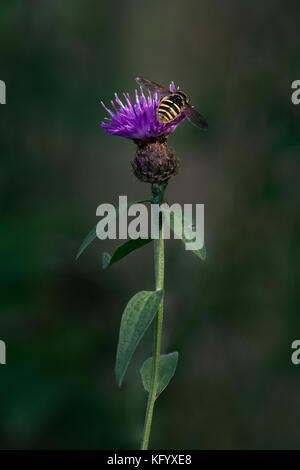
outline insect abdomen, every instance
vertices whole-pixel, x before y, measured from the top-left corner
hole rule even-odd
[[[185,101],[182,95],[178,93],[173,93],[163,98],[160,103],[158,109],[157,114],[159,122],[169,122],[175,119],[181,112],[184,106]]]

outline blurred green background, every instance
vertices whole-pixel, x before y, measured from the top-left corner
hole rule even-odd
[[[75,254],[84,236],[97,223],[96,208],[102,201],[117,204],[119,195],[127,195],[130,201],[149,196],[150,187],[135,180],[130,165],[135,149],[130,141],[104,134],[99,124],[105,115],[99,99],[109,103],[115,91],[134,93],[136,75],[145,76],[166,86],[172,79],[192,96],[193,103],[209,121],[209,132],[202,133],[186,122],[168,139],[181,161],[181,173],[171,181],[166,194],[169,203],[205,203],[205,234],[208,256],[202,263],[174,239],[166,244],[166,307],[163,352],[179,350],[179,365],[172,382],[157,402],[150,447],[158,449],[300,449],[300,366],[291,365],[291,342],[300,338],[299,118],[300,108],[291,104],[291,82],[300,78],[299,1],[243,2],[236,0],[142,2],[133,0],[111,2],[84,0],[44,0],[4,1],[0,5],[0,78],[7,84],[7,105],[1,107],[0,147],[1,153],[0,191],[1,219],[1,295],[0,338],[7,344],[7,364],[0,366],[0,448],[6,449],[138,449],[143,424],[146,400],[137,369],[151,352],[152,336],[149,331],[134,356],[122,392],[117,389],[114,378],[114,362],[121,314],[129,298],[140,290],[153,288],[152,246],[146,246],[105,272],[101,268],[101,251],[112,251],[118,243],[96,241],[76,263]]]

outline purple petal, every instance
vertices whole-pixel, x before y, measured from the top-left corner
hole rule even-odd
[[[101,102],[102,105],[109,115],[101,125],[106,133],[121,136],[130,139],[138,139],[144,141],[164,135],[166,136],[175,131],[179,124],[185,119],[185,115],[181,113],[178,118],[168,123],[160,123],[157,119],[157,108],[160,102],[160,98],[156,92],[152,97],[150,92],[146,98],[143,90],[141,88],[140,91],[135,90],[135,103],[133,103],[128,93],[124,93],[125,106],[115,92],[115,102],[111,101],[113,112]],[[170,91],[174,93],[177,89],[173,81],[170,85]]]

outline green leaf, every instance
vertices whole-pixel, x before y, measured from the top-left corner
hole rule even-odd
[[[115,370],[117,383],[120,387],[132,356],[137,346],[156,314],[163,295],[162,289],[157,291],[142,291],[133,296],[128,303],[122,316],[119,335]]]
[[[83,241],[78,251],[76,257],[76,261],[79,257],[85,250],[90,244],[92,242],[97,238],[97,234],[96,232],[97,224],[88,234]],[[117,208],[115,212],[113,213],[111,218],[108,219],[108,222],[115,219],[113,218],[115,218],[121,213],[126,210],[130,207],[135,204],[140,204],[148,202],[151,202],[151,200],[140,200],[138,201],[133,201],[123,205]]]
[[[162,391],[166,388],[174,374],[177,366],[178,358],[178,352],[173,352],[168,354],[160,356],[159,369],[159,373],[157,391],[156,398],[160,395]],[[153,367],[152,357],[149,357],[143,364],[140,370],[143,385],[145,390],[148,392],[150,391],[152,375],[152,365]]]
[[[111,259],[111,255],[109,253],[105,252],[102,255],[102,265],[103,269],[106,269],[110,264]]]
[[[96,231],[96,225],[88,234],[83,241],[78,251],[76,257],[76,261],[82,253],[97,236]]]
[[[105,252],[103,253],[102,258],[102,265],[103,269],[105,269],[113,264],[117,262],[129,254],[133,251],[151,242],[152,240],[151,238],[143,239],[140,238],[135,240],[130,240],[126,242],[122,245],[116,249],[116,250],[111,257],[109,253]]]
[[[173,232],[178,236],[179,236],[181,240],[184,244],[188,244],[191,239],[193,238],[194,234],[193,227],[189,227],[186,223],[185,230],[188,234],[188,238],[185,236],[183,227],[184,225],[184,214],[182,217],[181,211],[175,209],[173,213],[173,210],[170,215],[170,227]],[[206,248],[204,244],[201,249],[195,250],[187,250],[192,252],[202,260],[206,260]],[[196,219],[192,218],[193,225],[195,224],[195,220]]]
[[[203,261],[206,259],[206,248],[205,243],[202,248],[198,250],[192,250],[193,253],[197,256]]]

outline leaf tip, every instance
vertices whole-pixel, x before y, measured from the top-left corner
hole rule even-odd
[[[115,377],[118,388],[120,388],[121,389],[123,381],[124,375],[123,373],[122,375],[116,366],[115,371]]]
[[[102,255],[102,268],[105,269],[110,265],[111,257],[109,253],[108,252],[104,252]]]
[[[203,246],[200,250],[200,258],[203,260],[201,261],[205,261],[207,256],[206,246],[204,244]]]

